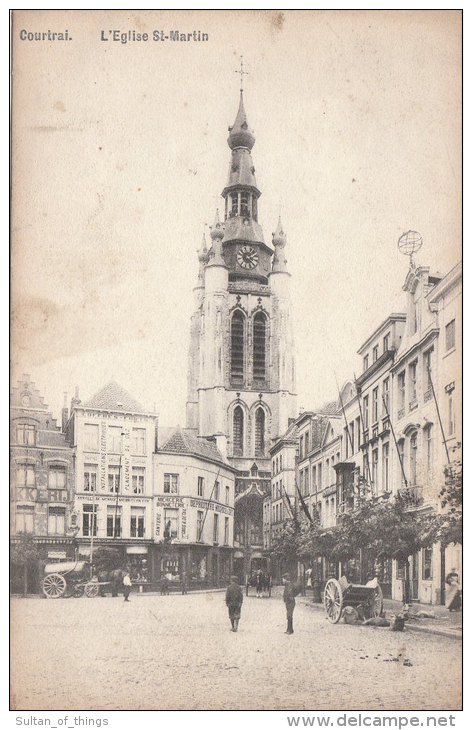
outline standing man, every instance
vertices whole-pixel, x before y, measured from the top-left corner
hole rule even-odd
[[[289,573],[285,573],[283,576],[284,590],[283,599],[286,605],[287,619],[287,627],[286,634],[293,634],[293,614],[295,606],[295,596],[300,593],[300,586],[291,582]]]
[[[129,596],[131,591],[132,585],[129,572],[126,572],[123,577],[123,588],[124,600],[129,603]]]
[[[264,577],[261,569],[259,569],[256,575],[256,586],[257,598],[262,598],[262,594]]]
[[[241,607],[243,600],[243,594],[238,582],[238,578],[235,576],[231,576],[231,582],[226,591],[225,601],[228,608],[229,617],[231,622],[231,631],[237,632],[241,613]]]
[[[183,572],[181,582],[182,595],[186,595],[188,592],[188,581],[186,572]]]

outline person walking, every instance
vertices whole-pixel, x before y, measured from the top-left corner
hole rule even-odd
[[[261,568],[257,571],[256,578],[256,588],[257,598],[262,598],[262,594],[264,578]]]
[[[286,634],[294,634],[293,625],[293,614],[296,602],[295,598],[300,592],[300,586],[292,582],[288,573],[283,574],[284,589],[283,598],[286,607],[287,619],[287,627]]]
[[[459,575],[455,568],[453,567],[450,573],[445,577],[446,588],[445,605],[451,612],[461,610],[461,592]]]
[[[188,592],[188,583],[187,574],[184,572],[182,575],[181,585],[182,595],[186,595]]]
[[[123,590],[124,600],[125,602],[129,602],[129,596],[131,591],[132,585],[130,576],[129,572],[126,572],[123,577]]]
[[[241,608],[243,601],[243,594],[238,582],[238,578],[235,576],[231,576],[231,582],[226,591],[225,599],[232,628],[231,629],[232,632],[237,632],[241,613]]]

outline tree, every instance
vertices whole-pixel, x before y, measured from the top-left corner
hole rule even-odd
[[[463,532],[462,519],[463,486],[462,465],[461,461],[456,461],[445,468],[445,483],[439,494],[441,507],[444,511],[439,513],[437,517],[437,540],[441,545],[445,546],[451,543],[458,544],[462,544],[462,536]]]
[[[97,572],[106,571],[111,571],[122,567],[122,559],[120,551],[118,549],[110,547],[98,547],[93,554],[93,561],[94,567]]]
[[[323,557],[329,560],[333,560],[333,552],[338,539],[337,528],[322,528],[318,517],[315,517],[311,523],[303,525],[297,537],[297,553],[299,558],[305,562],[311,562],[318,557]]]
[[[19,533],[15,541],[11,543],[10,554],[10,560],[12,565],[19,566],[23,571],[23,593],[26,598],[28,590],[28,568],[41,560],[41,556],[32,534],[28,533]]]
[[[392,558],[405,560],[420,548],[428,546],[434,542],[435,532],[434,516],[431,512],[414,508],[409,496],[400,493],[389,499],[382,497],[362,500],[356,508],[340,516],[340,536],[334,551],[339,559],[355,554],[359,549],[366,549],[372,552],[376,558]]]
[[[277,558],[282,559],[288,562],[297,561],[298,557],[298,541],[299,523],[292,521],[286,521],[283,526],[281,533],[274,540],[271,555]]]

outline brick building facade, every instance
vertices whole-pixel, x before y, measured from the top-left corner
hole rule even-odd
[[[10,531],[12,543],[17,545],[26,534],[32,536],[37,552],[37,558],[26,565],[26,587],[24,583],[24,566],[13,563],[11,577],[13,591],[37,592],[42,575],[41,567],[44,563],[61,561],[74,556],[74,532],[71,528],[71,508],[75,474],[75,459],[73,450],[68,444],[64,433],[28,375],[24,375],[11,391],[10,410],[10,445],[11,450],[10,465]]]

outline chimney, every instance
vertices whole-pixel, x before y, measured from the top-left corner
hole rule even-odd
[[[71,410],[72,412],[73,408],[81,403],[79,396],[79,388],[77,385],[75,389],[75,394],[71,401]]]
[[[214,435],[214,440],[216,444],[217,449],[218,449],[222,456],[224,461],[228,460],[227,459],[227,439],[225,433],[218,433]]]
[[[65,433],[66,431],[68,420],[68,414],[67,397],[67,393],[64,393],[64,400],[62,410],[62,432]]]

